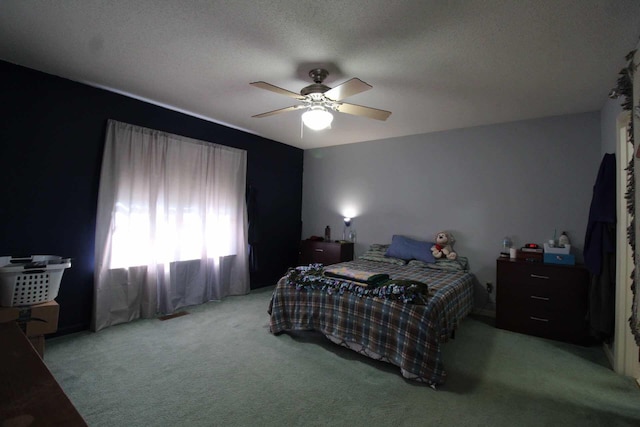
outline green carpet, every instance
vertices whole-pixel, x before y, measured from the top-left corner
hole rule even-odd
[[[640,426],[640,390],[633,379],[617,375],[610,368],[601,348],[576,346],[496,329],[482,318],[470,317],[464,320],[454,340],[444,345],[444,360],[448,374],[447,383],[438,390],[403,379],[397,367],[365,358],[314,333],[283,334],[275,337],[269,333],[267,309],[272,287],[241,296],[186,309],[190,314],[164,321],[149,319],[112,327],[97,333],[86,332],[47,340],[44,361],[90,426],[488,426]]]

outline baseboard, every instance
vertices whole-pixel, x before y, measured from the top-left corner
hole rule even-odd
[[[615,368],[614,361],[614,356],[611,348],[607,343],[603,343],[602,346],[604,352],[609,362],[611,368],[613,369]]]
[[[493,318],[497,317],[494,309],[482,308],[474,308],[472,312],[472,313],[476,315],[489,317]]]
[[[74,324],[62,327],[58,327],[58,329],[55,333],[46,335],[47,338],[52,337],[50,338],[67,335],[88,330],[89,330],[90,326],[91,325],[83,323]]]

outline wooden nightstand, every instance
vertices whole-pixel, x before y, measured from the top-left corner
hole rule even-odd
[[[574,266],[550,264],[507,259],[497,259],[496,326],[499,328],[556,340],[582,344],[588,343],[589,339],[587,318],[589,307],[588,303],[589,273],[585,267],[578,265]]]
[[[299,261],[299,265],[307,265],[313,263],[320,263],[327,265],[353,260],[354,252],[354,244],[349,242],[345,243],[307,240],[302,240],[300,244]]]

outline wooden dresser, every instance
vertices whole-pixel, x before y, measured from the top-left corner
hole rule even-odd
[[[353,260],[354,252],[354,244],[350,242],[341,243],[337,242],[318,241],[310,240],[302,240],[300,244],[299,261],[299,265],[307,265],[313,263],[320,263],[327,265]]]
[[[0,371],[0,426],[87,426],[85,421],[73,405],[16,322],[0,323]]]
[[[496,326],[499,328],[546,338],[580,344],[587,344],[589,340],[587,317],[588,309],[589,274],[587,269],[579,265],[571,266],[507,259],[497,259],[496,306]]]

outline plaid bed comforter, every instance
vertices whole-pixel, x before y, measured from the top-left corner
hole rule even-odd
[[[426,305],[413,304],[362,296],[350,292],[332,293],[317,289],[305,288],[298,289],[281,278],[273,293],[269,307],[271,333],[277,334],[289,330],[313,330],[320,331],[333,341],[346,346],[366,355],[389,362],[400,367],[403,377],[427,383],[433,386],[443,383],[446,377],[441,354],[441,344],[447,341],[460,322],[473,308],[473,275],[464,271],[448,271],[409,266],[401,266],[371,261],[357,260],[345,263],[354,269],[388,274],[391,279],[416,280],[429,285],[429,298]]]

